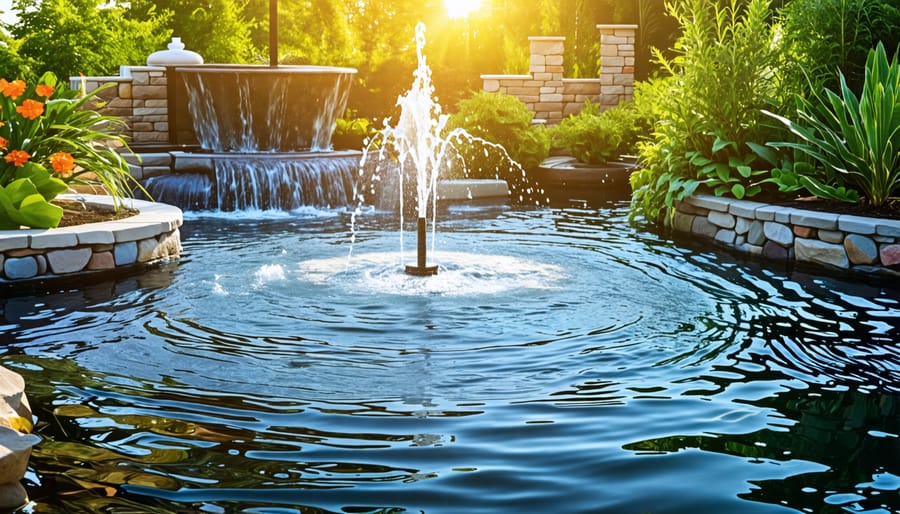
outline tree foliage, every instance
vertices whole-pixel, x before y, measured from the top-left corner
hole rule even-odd
[[[91,0],[17,0],[14,5],[19,19],[11,28],[12,36],[17,39],[18,52],[24,59],[33,61],[33,66],[40,68],[34,72],[49,70],[62,77],[76,76],[80,73],[91,75],[107,75],[116,72],[119,66],[126,63],[142,63],[151,52],[159,48],[168,37],[168,33],[162,28],[163,18],[157,15],[142,21],[129,18],[125,9],[114,3]]]
[[[245,6],[242,0],[164,0],[160,1],[134,0],[130,2],[129,16],[137,20],[145,22],[161,17],[165,20],[165,33],[181,38],[188,48],[201,54],[206,62],[221,63],[247,63],[259,54],[249,42],[252,23],[248,23],[243,10]],[[139,63],[143,60],[132,60],[127,63]],[[164,48],[164,44],[152,50]]]

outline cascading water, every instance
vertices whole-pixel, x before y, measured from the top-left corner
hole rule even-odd
[[[150,178],[145,185],[153,198],[191,210],[293,210],[303,206],[332,207],[348,205],[352,200],[352,179],[358,163],[358,155],[331,152],[331,138],[336,120],[346,108],[353,69],[312,66],[267,67],[226,65],[200,65],[175,68],[175,72],[184,82],[195,134],[204,153],[174,152],[176,174]]]

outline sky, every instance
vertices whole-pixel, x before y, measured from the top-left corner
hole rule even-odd
[[[15,17],[12,15],[11,10],[12,0],[0,0],[0,13],[1,11],[0,18],[5,22],[10,23],[15,21]]]

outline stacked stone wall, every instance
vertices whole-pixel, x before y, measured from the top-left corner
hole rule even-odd
[[[123,66],[120,70],[120,76],[100,77],[71,77],[71,88],[83,88],[87,92],[91,92],[103,86],[112,85],[97,94],[98,101],[91,106],[103,114],[121,117],[128,125],[125,135],[130,138],[130,143],[135,145],[165,143],[169,142],[169,132],[167,78],[166,68],[153,66]]]
[[[742,252],[777,260],[807,262],[845,270],[854,270],[871,273],[883,273],[900,278],[900,220],[882,219],[807,210],[750,201],[699,195],[677,204],[673,223],[675,230],[711,240]]]
[[[636,25],[597,25],[600,32],[601,66],[599,78],[578,79],[564,78],[565,37],[529,37],[530,51],[530,67],[528,75],[482,75],[483,90],[492,93],[508,94],[519,98],[535,114],[535,118],[551,124],[557,123],[567,116],[580,112],[586,100],[598,104],[604,109],[612,107],[633,96],[635,55]]]

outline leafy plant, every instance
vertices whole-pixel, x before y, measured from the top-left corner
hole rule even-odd
[[[900,17],[900,9],[894,0],[793,0],[784,5],[779,14],[784,28],[783,32],[786,42],[791,49],[790,60],[796,64],[792,79],[801,90],[806,87],[808,78],[829,88],[839,89],[838,71],[842,72],[853,91],[860,91],[864,78],[864,64],[867,53],[880,41],[884,41],[889,48],[895,46],[900,38],[896,30]]]
[[[566,150],[581,162],[596,164],[602,163],[634,149],[638,139],[648,125],[645,121],[640,119],[637,111],[631,102],[625,102],[611,109],[600,111],[599,105],[587,101],[580,113],[567,117],[551,130],[551,147]]]
[[[124,126],[121,121],[86,108],[86,104],[99,90],[87,95],[61,87],[52,73],[46,73],[31,87],[22,80],[0,80],[0,205],[0,228],[9,229],[23,225],[38,228],[57,227],[63,211],[49,201],[68,188],[68,184],[88,181],[101,183],[118,205],[123,197],[130,196],[135,187],[140,187],[131,175],[127,164],[115,148],[125,146],[125,140],[115,133]]]
[[[817,175],[821,172],[813,164],[805,160],[797,159],[798,156],[786,156],[771,147],[752,143],[748,143],[755,153],[771,165],[772,167],[769,171],[769,177],[760,182],[776,185],[780,193],[795,193],[803,191],[809,192],[821,198],[854,203],[858,201],[859,195],[857,191],[841,185],[830,184],[822,181]]]
[[[850,89],[842,73],[840,77],[840,94],[827,89],[821,93],[814,91],[809,99],[801,98],[801,107],[797,112],[798,122],[768,111],[763,112],[781,121],[800,141],[771,143],[772,147],[797,149],[822,165],[822,175],[804,184],[814,194],[822,193],[818,185],[842,187],[845,183],[859,190],[872,206],[880,206],[889,202],[900,185],[900,66],[896,52],[890,61],[883,44],[879,43],[876,48],[870,51],[866,60],[864,85],[859,97]]]
[[[751,168],[756,158],[747,143],[768,140],[772,130],[761,110],[770,107],[780,94],[777,73],[782,56],[778,33],[770,24],[769,0],[726,0],[722,2],[708,2],[704,0],[684,0],[669,4],[669,11],[682,27],[682,34],[675,44],[675,58],[667,59],[658,50],[655,57],[669,77],[653,79],[635,91],[639,110],[647,110],[657,122],[649,140],[638,145],[642,169],[631,176],[633,195],[631,218],[641,214],[650,220],[668,221],[672,203],[701,189],[717,194],[748,196],[758,192],[759,172]]]
[[[377,130],[368,118],[364,118],[356,117],[356,112],[352,110],[348,109],[345,116],[336,120],[335,129],[332,138],[332,143],[335,149],[362,149],[375,135]]]
[[[460,127],[473,136],[503,147],[511,159],[519,163],[526,170],[537,166],[549,155],[550,141],[548,132],[543,126],[532,124],[534,115],[521,100],[511,95],[491,93],[481,91],[459,102],[458,111],[449,118],[446,128],[447,133]],[[471,179],[479,175],[491,176],[496,175],[497,166],[504,156],[499,156],[480,145],[480,148],[460,149],[469,169]]]

